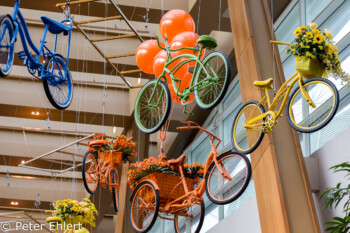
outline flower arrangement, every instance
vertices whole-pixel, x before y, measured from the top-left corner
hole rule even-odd
[[[341,69],[341,63],[338,56],[338,48],[332,40],[333,36],[331,32],[327,28],[322,32],[315,23],[312,23],[307,26],[302,26],[297,28],[293,33],[295,36],[295,43],[291,45],[292,46],[285,51],[288,53],[292,53],[296,58],[300,57],[307,58],[318,61],[321,65],[321,68],[325,69],[326,72],[322,73],[324,77],[331,76],[335,78],[339,78],[343,81],[349,83],[350,79],[349,75]]]
[[[94,205],[89,199],[85,198],[84,197],[83,201],[79,202],[75,200],[68,199],[64,200],[56,200],[58,201],[52,203],[54,210],[52,213],[54,217],[59,217],[64,221],[80,216],[81,216],[82,220],[82,223],[86,223],[89,224],[94,227],[96,226],[95,224],[96,218],[94,217],[98,215],[98,213]]]
[[[127,181],[132,189],[136,186],[137,181],[138,181],[150,174],[157,172],[177,176],[181,176],[178,172],[171,170],[165,155],[160,155],[157,157],[153,156],[146,159],[142,161],[131,164],[128,173],[128,177]],[[186,178],[196,179],[197,182],[199,182],[199,178],[202,178],[204,173],[203,165],[199,163],[192,163],[192,167],[188,164],[184,164],[184,174]]]
[[[119,152],[122,152],[123,156],[123,161],[125,162],[129,161],[130,163],[137,155],[137,154],[135,150],[136,146],[136,142],[134,141],[132,137],[128,139],[125,135],[123,135],[116,137],[115,141],[110,141],[106,139],[105,140],[105,135],[100,133],[100,134],[95,135],[92,140],[88,142],[88,146],[89,146],[91,142],[98,140],[103,140],[107,145],[103,147],[103,151],[115,150]],[[98,152],[96,149],[89,147],[90,152],[91,151],[96,154],[97,156]]]

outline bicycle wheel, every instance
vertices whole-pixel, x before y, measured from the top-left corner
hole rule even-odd
[[[300,132],[306,133],[310,133],[318,130],[324,127],[331,121],[335,114],[338,108],[339,102],[339,94],[334,84],[330,81],[326,79],[322,78],[315,78],[304,82],[303,87],[307,92],[311,99],[315,105],[315,108],[308,104],[301,92],[300,86],[293,91],[291,96],[288,101],[287,108],[287,118],[291,126],[296,130]]]
[[[199,204],[197,203],[187,209],[187,212],[185,212],[181,215],[175,215],[174,220],[174,228],[176,233],[199,233],[202,227],[204,220],[205,212],[205,208],[204,201],[203,201]]]
[[[162,80],[157,84],[158,80],[154,79],[145,84],[138,94],[135,105],[134,114],[135,121],[139,129],[143,132],[149,134],[153,133],[160,129],[164,124],[168,117],[170,112],[171,102],[170,92],[166,84]],[[154,92],[153,99],[150,98]]]
[[[83,158],[82,167],[82,172],[83,182],[86,189],[88,193],[93,194],[97,192],[99,186],[98,177],[98,163],[94,154],[90,151],[89,151],[87,152],[86,152]]]
[[[221,169],[225,169],[231,178],[231,181],[226,178],[222,176],[220,172],[215,165],[214,161],[210,164],[206,178],[205,187],[206,193],[208,197],[213,203],[221,205],[227,204],[232,202],[238,198],[243,194],[247,187],[250,181],[252,172],[251,169],[251,165],[248,158],[243,154],[235,152],[230,151],[221,155],[217,159]]]
[[[231,67],[230,62],[226,54],[220,51],[216,51],[211,53],[204,59],[202,63],[204,67],[200,66],[196,74],[194,83],[195,85],[194,93],[197,104],[203,109],[209,109],[214,107],[219,104],[222,99],[227,91],[231,74]],[[206,74],[205,70],[208,72],[209,76]]]
[[[73,95],[73,83],[70,71],[65,69],[66,66],[65,61],[60,55],[55,55],[47,59],[46,59],[44,68],[48,75],[42,79],[45,92],[51,104],[56,108],[60,110],[66,109],[71,103]]]
[[[246,154],[253,152],[260,144],[262,140],[264,135],[262,125],[263,119],[258,120],[249,125],[254,127],[249,129],[244,126],[248,120],[253,119],[258,116],[265,112],[264,108],[258,102],[254,101],[250,101],[243,105],[238,112],[233,122],[232,129],[232,140],[231,138],[233,148],[237,151]]]
[[[111,183],[118,186],[118,188],[112,187],[112,193],[113,205],[116,212],[120,211],[119,210],[119,178],[118,173],[116,169],[115,169],[111,171]]]
[[[4,77],[8,76],[11,70],[13,64],[14,56],[14,50],[15,52],[14,43],[11,47],[10,43],[14,35],[14,30],[12,22],[10,17],[6,15],[0,17],[0,77]]]
[[[138,233],[143,233],[149,231],[153,226],[157,218],[159,210],[159,203],[160,203],[158,190],[156,190],[152,183],[148,181],[144,181],[136,187],[132,195],[131,199],[130,210],[130,214],[131,224],[134,230]]]

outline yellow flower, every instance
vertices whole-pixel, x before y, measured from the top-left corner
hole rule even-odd
[[[302,30],[306,30],[308,28],[305,26],[301,26],[300,29]]]
[[[321,50],[324,50],[323,46],[319,46],[317,47]]]
[[[301,33],[301,29],[298,27],[293,33],[294,35],[299,36]]]
[[[332,33],[327,29],[325,29],[324,32],[326,36],[328,39],[332,39],[333,37]]]
[[[313,33],[308,31],[309,32],[306,32],[307,39],[308,38],[313,38]]]
[[[297,43],[295,43],[294,46],[297,47],[300,45]]]
[[[313,32],[315,35],[320,34],[321,34],[321,31],[318,29],[314,29]]]
[[[319,34],[314,37],[314,41],[312,42],[320,44],[324,41],[324,38],[325,40],[324,36],[323,36]]]
[[[316,29],[318,27],[317,24],[313,23],[310,23],[309,25],[312,29]]]

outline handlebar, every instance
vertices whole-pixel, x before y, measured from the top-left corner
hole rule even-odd
[[[270,40],[271,45],[272,44],[276,44],[285,45],[292,46],[290,45],[292,44],[288,43],[277,41]]]
[[[174,52],[185,49],[196,50],[201,50],[199,49],[195,46],[196,47],[181,47],[177,49],[173,50],[168,48],[166,48],[160,45],[159,37],[157,36],[155,36],[155,38],[157,41],[158,46],[162,49],[167,51]]]
[[[218,140],[219,144],[218,142],[217,147],[221,142],[221,141],[217,136],[203,128],[199,125],[197,123],[190,121],[181,121],[179,122],[187,124],[187,126],[181,126],[176,128],[179,130],[195,129],[199,129],[205,132],[211,136],[213,140]],[[191,125],[192,124],[194,125]]]

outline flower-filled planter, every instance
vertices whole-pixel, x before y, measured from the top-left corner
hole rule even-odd
[[[160,205],[164,206],[168,200],[173,200],[185,194],[185,192],[182,184],[178,185],[181,181],[180,173],[176,171],[171,170],[165,156],[161,154],[158,158],[154,157],[150,157],[141,162],[131,164],[130,168],[128,172],[128,177],[127,181],[129,184],[131,189],[134,189],[137,185],[146,180],[151,180],[155,182],[159,187],[158,191],[160,199]],[[202,178],[204,173],[203,166],[199,163],[193,163],[192,166],[185,164],[184,169],[185,180],[187,184],[189,192],[193,190],[195,184],[199,182],[199,178]],[[146,199],[148,197],[143,197]]]
[[[312,23],[308,26],[302,26],[297,28],[293,33],[295,36],[295,43],[288,48],[286,52],[294,54],[296,61],[296,69],[302,76],[308,79],[318,77],[323,77],[332,76],[336,78],[340,78],[344,81],[349,82],[349,75],[344,72],[341,68],[341,63],[338,56],[338,48],[332,40],[333,35],[330,31],[326,29],[322,32],[315,23]]]
[[[95,221],[98,214],[94,204],[88,199],[85,197],[83,201],[79,202],[75,200],[68,199],[64,200],[58,200],[52,203],[54,210],[49,212],[52,212],[52,217],[47,218],[47,222],[56,222],[57,229],[72,230],[70,229],[79,230],[83,232],[89,232],[81,226],[84,224],[88,224],[94,227],[96,226]],[[61,224],[60,227],[57,223]]]
[[[138,154],[135,151],[136,143],[131,136],[128,140],[125,135],[121,135],[114,140],[110,141],[106,139],[104,134],[97,134],[92,140],[88,142],[89,150],[93,152],[97,156],[101,155],[104,162],[109,160],[113,161],[115,167],[120,167],[123,162],[132,162],[133,158]],[[93,145],[101,145],[100,149],[95,149]]]

